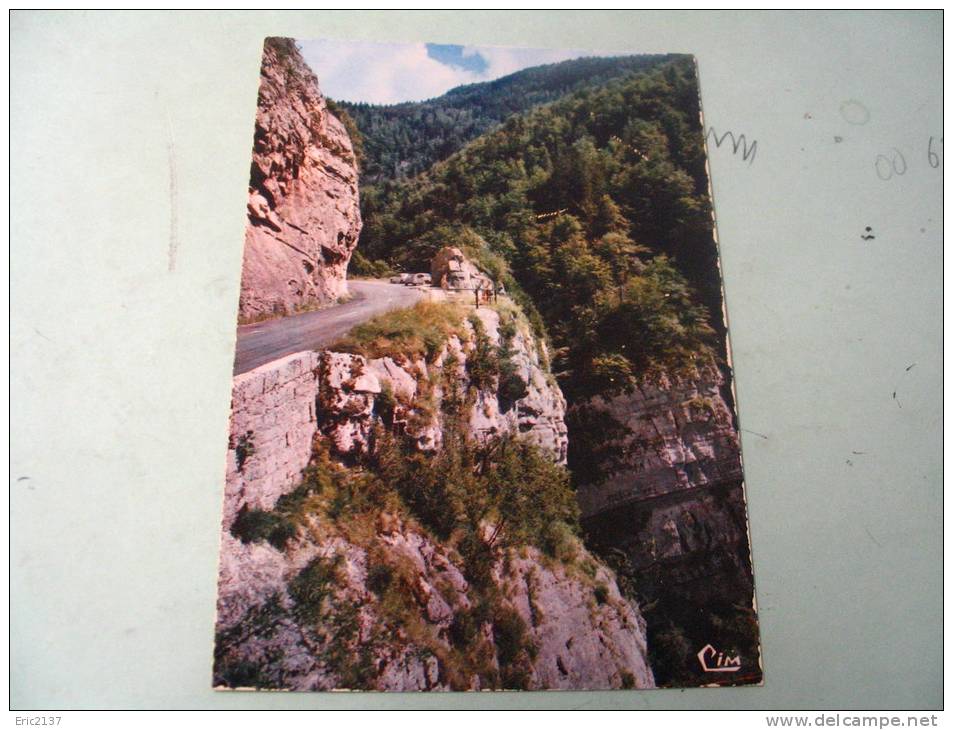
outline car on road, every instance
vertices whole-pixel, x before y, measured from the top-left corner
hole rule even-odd
[[[416,273],[411,275],[405,283],[408,286],[429,286],[432,282],[430,273]]]
[[[407,273],[403,273],[391,277],[389,280],[390,283],[395,284],[405,284],[408,282],[412,275]]]

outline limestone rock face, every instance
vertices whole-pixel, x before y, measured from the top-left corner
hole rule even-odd
[[[372,359],[344,352],[298,353],[234,378],[225,511],[220,565],[215,671],[216,685],[322,690],[344,687],[399,691],[485,689],[495,685],[529,688],[638,688],[655,686],[647,660],[645,624],[635,603],[621,596],[613,575],[575,540],[571,564],[543,556],[535,548],[493,549],[488,578],[494,590],[477,589],[466,579],[467,569],[459,553],[383,507],[354,537],[310,514],[280,549],[263,540],[243,542],[231,530],[241,510],[267,510],[297,486],[317,438],[344,462],[372,447],[373,425],[380,421],[415,438],[421,451],[440,449],[442,400],[471,386],[468,365],[480,330],[493,346],[500,344],[500,315],[487,307],[475,311],[483,327],[468,324],[431,359],[399,355]],[[560,463],[566,459],[565,399],[542,363],[542,346],[525,327],[508,337],[513,372],[525,386],[515,402],[501,402],[495,382],[477,388],[466,419],[473,439],[515,433],[545,449]],[[387,585],[399,585],[400,605],[383,598]],[[390,632],[381,628],[401,610],[403,628]],[[497,596],[488,610],[487,595]]]
[[[430,364],[422,357],[405,357],[399,363],[389,357],[368,360],[360,355],[328,352],[323,354],[319,390],[318,427],[340,456],[367,452],[373,423],[383,415],[391,421],[385,425],[392,426],[415,438],[420,451],[433,451],[440,447],[443,415],[439,404],[453,393],[465,393],[471,384],[467,366],[475,347],[475,332],[468,322],[463,337],[452,336]],[[526,387],[523,396],[512,404],[499,397],[496,385],[477,389],[468,419],[470,435],[479,440],[514,433],[549,452],[557,463],[565,464],[569,439],[565,422],[566,402],[560,390],[541,363],[540,347],[529,332],[517,329],[510,345],[515,373]],[[500,315],[493,309],[484,307],[473,311],[483,324],[486,335],[494,347],[500,344]],[[393,399],[393,404],[384,404],[385,399]]]
[[[433,285],[444,289],[455,290],[492,289],[493,284],[489,277],[478,269],[463,253],[459,248],[447,246],[443,248],[436,254],[431,263],[431,279]]]
[[[443,418],[439,404],[451,386],[461,392],[468,387],[467,360],[474,348],[472,326],[465,326],[470,337],[451,337],[433,362],[417,357],[367,359],[362,356],[335,352],[305,352],[293,354],[233,378],[232,408],[226,475],[224,523],[228,528],[244,505],[251,509],[271,509],[279,497],[293,490],[310,458],[314,437],[325,437],[337,456],[351,456],[368,451],[373,424],[386,416],[391,425],[414,437],[421,452],[440,448]],[[514,433],[548,451],[557,463],[565,463],[568,445],[565,398],[540,361],[540,347],[529,332],[518,330],[511,344],[517,374],[526,385],[525,397],[513,403],[501,403],[493,386],[478,390],[469,415],[470,436],[480,439]],[[499,313],[486,307],[476,311],[492,344],[499,344]],[[385,407],[392,400],[392,414]]]
[[[624,504],[660,497],[673,492],[741,480],[740,447],[730,411],[720,391],[725,379],[714,363],[705,363],[693,372],[679,378],[664,377],[657,382],[640,386],[631,393],[618,395],[607,402],[597,398],[583,407],[597,424],[608,415],[606,434],[621,426],[629,432],[617,439],[626,459],[621,468],[602,484],[583,486],[578,493],[583,517],[589,517]]]
[[[621,467],[602,484],[581,486],[578,493],[584,526],[596,551],[624,553],[643,600],[661,599],[684,605],[706,606],[715,601],[750,606],[752,586],[740,447],[731,412],[721,392],[724,382],[722,372],[710,360],[679,378],[665,378],[604,402],[596,400],[586,406],[602,413],[589,424],[598,424],[623,456]]]
[[[346,270],[361,229],[358,193],[358,172],[351,142],[343,125],[328,109],[315,77],[290,39],[270,38],[265,42],[252,160],[239,311],[240,322],[284,314],[332,302],[347,293]]]
[[[415,614],[412,631],[386,634],[377,629],[380,614],[388,609],[371,586],[368,551],[339,538],[318,542],[300,537],[282,551],[266,544],[243,544],[227,533],[223,534],[223,560],[220,571],[215,683],[242,686],[243,673],[254,666],[254,685],[297,690],[325,690],[348,686],[359,676],[360,688],[387,691],[487,689],[485,676],[501,673],[500,626],[506,611],[519,616],[536,651],[524,669],[525,689],[612,688],[653,688],[654,679],[646,657],[645,625],[635,605],[621,597],[609,572],[599,566],[592,581],[570,575],[564,567],[548,563],[534,550],[501,556],[491,571],[503,602],[468,638],[475,660],[452,658],[460,643],[459,628],[463,617],[472,616],[477,598],[452,554],[426,536],[396,521],[378,521],[377,545],[387,551],[389,563],[399,567],[406,595],[405,605]],[[319,619],[302,612],[295,599],[294,582],[315,563],[336,566],[337,580],[322,604],[325,612]],[[579,558],[590,560],[584,550]]]
[[[647,658],[646,625],[636,606],[622,597],[612,574],[602,566],[598,567],[592,585],[570,577],[561,565],[547,565],[536,550],[530,549],[525,556],[512,559],[500,582],[519,614],[530,628],[538,653],[533,665],[533,688],[568,689],[584,687],[589,689],[642,688],[655,686]]]

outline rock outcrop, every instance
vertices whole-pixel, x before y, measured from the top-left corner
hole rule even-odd
[[[483,307],[428,359],[414,355],[373,358],[345,352],[299,353],[235,378],[219,582],[215,683],[220,686],[318,690],[348,688],[387,690],[477,690],[495,687],[550,688],[639,688],[655,686],[647,656],[645,623],[636,604],[620,594],[613,574],[568,533],[555,560],[532,547],[494,549],[489,572],[479,587],[467,578],[469,567],[456,550],[382,504],[373,523],[361,522],[342,531],[326,513],[308,513],[282,545],[238,536],[235,519],[254,510],[263,515],[297,487],[314,443],[344,464],[372,448],[375,423],[410,436],[421,452],[440,450],[444,399],[470,392],[462,422],[473,440],[511,433],[538,445],[560,463],[566,460],[565,400],[544,366],[542,347],[523,324],[502,330],[498,311]],[[498,381],[473,382],[473,361],[482,337],[495,348],[506,344],[510,375],[523,384],[513,401],[500,398]]]
[[[433,451],[439,448],[444,425],[443,400],[468,391],[474,393],[467,417],[469,436],[482,441],[495,436],[515,434],[549,452],[557,463],[565,464],[568,442],[565,417],[566,402],[554,380],[541,363],[540,349],[530,331],[517,328],[510,344],[512,371],[525,387],[521,398],[511,403],[500,397],[497,382],[471,390],[470,362],[474,357],[477,335],[471,322],[463,322],[463,335],[451,335],[432,361],[417,355],[368,359],[359,355],[328,352],[322,356],[318,418],[320,431],[333,445],[336,453],[341,456],[367,452],[372,426],[386,406],[388,424],[413,437],[421,451]],[[483,334],[494,349],[500,347],[500,314],[496,311],[485,307],[472,311],[483,325]]]
[[[367,453],[373,425],[386,414],[388,425],[413,436],[422,452],[438,449],[443,428],[442,401],[450,384],[462,392],[470,387],[467,359],[474,351],[476,334],[471,323],[463,323],[464,336],[450,336],[431,363],[419,355],[373,358],[342,352],[305,352],[293,354],[233,378],[225,496],[224,523],[227,529],[243,505],[253,509],[271,509],[279,497],[293,489],[310,457],[314,436],[325,438],[336,455],[341,457]],[[475,391],[468,418],[470,436],[480,440],[513,433],[549,452],[557,463],[565,464],[568,444],[564,396],[542,363],[541,346],[525,327],[519,327],[510,342],[514,372],[525,386],[523,397],[513,403],[501,402],[494,384]],[[485,336],[495,348],[500,344],[499,312],[485,307],[473,312],[484,325]]]
[[[605,481],[578,489],[588,546],[605,557],[627,578],[640,602],[655,607],[646,615],[650,640],[665,656],[655,667],[659,684],[680,686],[711,683],[712,676],[702,671],[694,656],[706,643],[731,640],[742,662],[738,673],[718,681],[757,682],[761,676],[739,441],[730,410],[722,394],[725,378],[712,362],[680,377],[663,378],[605,402],[598,399],[571,411],[572,433],[579,427],[576,418],[591,429],[599,424],[611,451],[621,456]]]
[[[391,691],[487,689],[500,684],[501,675],[509,678],[503,685],[534,689],[597,689],[654,687],[654,682],[647,658],[644,622],[634,604],[620,596],[613,575],[580,548],[579,559],[589,566],[594,578],[571,574],[565,566],[544,559],[535,549],[502,557],[493,568],[494,579],[502,596],[485,618],[479,614],[481,597],[467,581],[458,557],[416,530],[382,514],[371,549],[335,537],[319,543],[303,537],[281,551],[268,544],[244,544],[226,532],[223,540],[216,650],[216,685],[323,691],[342,687]],[[303,609],[298,584],[319,572],[328,583],[320,617]],[[392,635],[380,630],[382,614],[406,611],[405,627]],[[393,594],[384,598],[376,581],[381,574],[400,583],[401,606],[395,608]]]
[[[361,229],[358,193],[358,171],[351,142],[342,123],[329,111],[314,76],[291,39],[269,38],[265,42],[253,149],[239,311],[240,322],[287,314],[332,302],[347,294],[346,270]]]
[[[651,499],[679,491],[740,480],[742,476],[739,443],[730,411],[721,394],[725,379],[714,363],[708,363],[683,376],[673,377],[662,376],[658,381],[644,383],[632,392],[618,395],[607,401],[597,398],[587,404],[573,407],[578,411],[586,410],[587,424],[606,423],[605,433],[616,432],[618,452],[625,455],[622,465],[600,484],[582,486],[578,493],[583,517],[590,517],[623,504]]]
[[[431,280],[433,285],[448,290],[466,290],[483,289],[492,290],[493,286],[492,280],[465,256],[459,248],[448,246],[441,249],[433,258],[431,264]]]

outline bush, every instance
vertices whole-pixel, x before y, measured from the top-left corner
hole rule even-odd
[[[309,624],[317,623],[326,608],[324,600],[332,597],[335,586],[339,578],[339,568],[342,558],[338,555],[331,559],[316,557],[289,583],[289,593],[296,605],[296,611],[301,620]]]
[[[572,529],[567,523],[557,520],[549,524],[544,531],[540,547],[548,555],[565,564],[571,564],[575,562],[579,553],[579,543]]]
[[[215,673],[217,678],[226,686],[230,688],[278,689],[281,685],[267,674],[264,667],[246,660],[232,660],[224,659],[216,662]]]
[[[498,397],[501,411],[505,413],[511,409],[516,402],[526,397],[528,393],[528,387],[526,382],[514,371],[508,371],[501,374],[498,390]]]
[[[505,413],[519,400],[526,397],[528,390],[527,384],[519,374],[517,365],[513,360],[514,352],[512,342],[517,333],[515,318],[512,314],[501,313],[499,328],[500,344],[497,354],[499,373],[498,400],[501,411]]]
[[[516,610],[508,606],[499,605],[493,621],[493,630],[494,642],[496,646],[502,684],[504,689],[528,689],[531,678],[530,668],[538,650],[530,637],[525,623]]]
[[[449,636],[452,643],[457,649],[464,649],[474,641],[479,635],[479,626],[472,613],[466,609],[462,609],[455,614],[449,628]]]
[[[255,509],[249,509],[245,504],[239,512],[231,528],[231,534],[239,539],[244,543],[267,541],[278,549],[284,549],[287,543],[296,533],[296,528],[285,516],[277,513]]]
[[[450,336],[462,334],[462,309],[454,303],[423,301],[412,307],[391,311],[373,318],[356,327],[344,338],[331,346],[330,350],[360,354],[373,359],[388,356],[396,357],[423,356],[432,361]]]
[[[378,278],[382,278],[390,276],[393,272],[392,268],[386,261],[380,260],[370,260],[359,251],[355,249],[352,255],[348,268],[348,274],[352,276],[362,276]]]
[[[389,587],[393,578],[393,569],[385,563],[379,563],[371,566],[368,571],[366,584],[369,589],[379,596],[383,595],[384,591]]]
[[[246,462],[255,452],[254,437],[252,431],[248,431],[243,435],[239,436],[234,447],[236,457],[237,471],[242,472]]]
[[[385,380],[381,385],[381,391],[374,400],[374,410],[385,426],[392,426],[397,403],[391,383]]]
[[[497,350],[489,339],[482,321],[475,315],[471,315],[468,319],[474,331],[474,348],[468,355],[466,361],[466,368],[471,386],[479,390],[491,389],[495,385],[500,373],[500,365]]]

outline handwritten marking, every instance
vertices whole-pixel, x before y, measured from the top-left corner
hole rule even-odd
[[[935,169],[940,166],[940,156],[933,150],[934,138],[932,135],[928,141],[927,157],[929,166]],[[942,147],[943,141],[942,136],[939,140],[939,143]]]
[[[908,169],[908,164],[904,155],[898,148],[893,147],[890,152],[876,155],[874,164],[876,173],[880,179],[886,181],[896,176],[904,175]],[[936,169],[942,165],[942,148],[943,140],[941,136],[937,142],[936,137],[930,136],[927,142],[926,156],[928,164],[931,168]],[[915,154],[914,159],[919,156]]]
[[[769,438],[768,436],[758,432],[753,431],[746,429],[739,429],[743,432],[749,433],[757,436],[763,439],[768,440]]]
[[[880,179],[886,181],[890,179],[895,175],[899,176],[904,174],[907,170],[907,165],[904,155],[896,148],[892,148],[894,153],[891,158],[879,153],[875,160],[875,169],[877,174]]]
[[[732,146],[732,153],[737,155],[739,148],[742,152],[742,160],[752,164],[756,156],[757,150],[757,140],[751,141],[750,148],[744,134],[741,134],[736,137],[732,131],[727,131],[719,137],[717,132],[713,127],[709,127],[706,138],[711,137],[714,143],[716,148],[720,148],[726,139],[730,139]]]
[[[865,234],[862,235],[861,238],[866,241],[875,239],[875,237],[872,233],[872,228],[868,225],[865,229]]]

